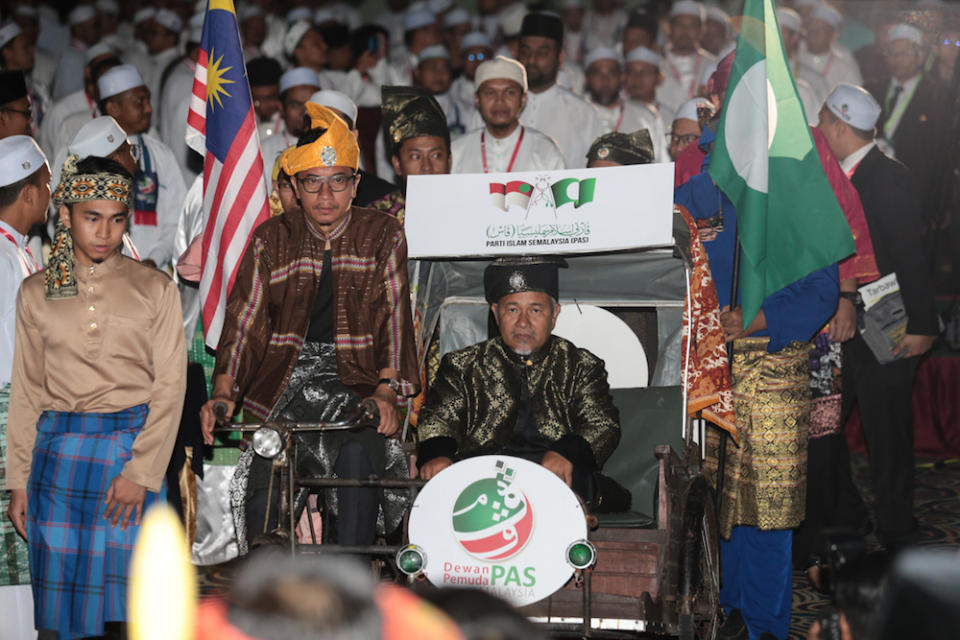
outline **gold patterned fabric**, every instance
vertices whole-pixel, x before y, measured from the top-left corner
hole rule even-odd
[[[728,441],[720,523],[721,534],[728,539],[734,526],[755,526],[762,530],[780,530],[796,528],[804,518],[806,483],[807,444],[810,412],[810,343],[793,342],[779,352],[767,353],[768,338],[744,338],[734,342],[733,382],[734,406],[740,439],[740,446]],[[708,434],[706,467],[715,482],[719,447],[719,432],[711,429]]]
[[[78,293],[75,267],[72,235],[63,222],[62,217],[58,215],[55,226],[55,236],[48,261],[43,273],[46,299],[59,299],[75,297]]]
[[[281,156],[281,167],[290,176],[294,176],[299,172],[321,167],[345,166],[357,170],[359,165],[359,149],[356,137],[341,118],[325,107],[308,101],[306,105],[307,114],[310,118],[310,130],[323,129],[323,134],[314,141],[287,149]]]
[[[604,362],[592,354],[557,336],[552,336],[538,352],[529,356],[520,356],[507,349],[499,337],[445,355],[419,416],[418,431],[421,444],[432,438],[452,438],[456,443],[456,458],[503,452],[513,436],[519,410],[522,368],[527,370],[532,421],[550,449],[556,449],[558,444],[577,436],[588,445],[597,468],[601,467],[613,451],[620,439],[619,415],[610,395]]]
[[[384,86],[382,90],[382,125],[386,150],[391,154],[405,140],[422,136],[433,136],[443,138],[449,146],[450,136],[445,114],[439,104],[433,96],[419,88],[404,86]]]
[[[631,133],[609,132],[597,138],[592,144],[586,156],[588,162],[599,160],[614,162],[624,165],[646,164],[654,162],[654,153],[651,135],[647,129],[641,129]]]

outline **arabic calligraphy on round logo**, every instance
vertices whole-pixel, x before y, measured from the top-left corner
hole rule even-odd
[[[532,505],[528,497],[512,484],[508,484],[497,478],[488,478],[473,482],[460,493],[454,505],[452,517],[456,539],[466,552],[475,558],[486,561],[499,561],[508,559],[518,554],[532,537],[534,517]]]

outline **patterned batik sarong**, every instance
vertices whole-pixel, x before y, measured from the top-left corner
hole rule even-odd
[[[10,501],[8,492],[0,489],[0,586],[9,586],[30,584],[30,577],[27,547],[26,543],[15,530],[11,521],[7,516]],[[6,426],[9,402],[9,384],[0,389],[0,487],[5,486],[6,434]]]
[[[140,527],[131,524],[124,530],[104,518],[104,498],[109,485],[131,458],[132,446],[148,415],[148,405],[140,405],[117,413],[81,413],[45,411],[40,416],[28,487],[28,511],[27,528],[37,627],[58,632],[60,639],[103,635],[105,622],[126,620],[126,591],[130,558]],[[147,492],[143,512],[155,503],[165,501],[165,486],[159,493]]]
[[[728,442],[720,523],[721,536],[729,538],[734,527],[742,525],[754,526],[762,530],[793,529],[804,519],[808,433],[810,409],[810,372],[809,363],[810,343],[793,342],[777,353],[767,353],[768,338],[744,338],[734,342],[733,385],[736,422],[740,438],[739,446]],[[717,431],[711,429],[708,433],[706,468],[715,480],[720,440]]]
[[[841,395],[841,344],[831,340],[826,332],[818,334],[814,339],[810,351],[810,364],[811,408],[809,434],[810,439],[840,433],[842,408]]]

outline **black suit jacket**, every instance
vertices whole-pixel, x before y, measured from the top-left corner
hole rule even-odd
[[[940,190],[944,182],[946,156],[949,146],[945,138],[948,134],[949,123],[945,92],[939,82],[923,75],[918,83],[912,98],[904,111],[891,141],[897,158],[913,172],[925,206],[924,219],[929,223],[939,220],[941,216],[934,208],[942,201]],[[887,121],[886,98],[892,79],[867,87],[884,109],[877,126]],[[885,136],[881,128],[876,135]]]
[[[873,148],[861,161],[851,179],[860,196],[874,248],[878,268],[882,275],[896,272],[908,317],[908,334],[935,335],[940,332],[933,301],[933,284],[929,260],[922,247],[920,217],[921,203],[911,172],[900,162],[885,155],[877,148]]]
[[[359,207],[369,207],[370,204],[397,190],[397,186],[382,179],[373,174],[359,169],[360,181],[357,190],[357,194],[354,200],[353,204]]]

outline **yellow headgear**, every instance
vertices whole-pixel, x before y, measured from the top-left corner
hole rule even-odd
[[[347,166],[357,170],[359,166],[359,148],[356,138],[340,117],[327,108],[307,101],[306,109],[311,121],[310,130],[321,128],[326,131],[313,142],[288,149],[281,159],[281,167],[288,175],[293,176],[302,171],[319,167]]]

